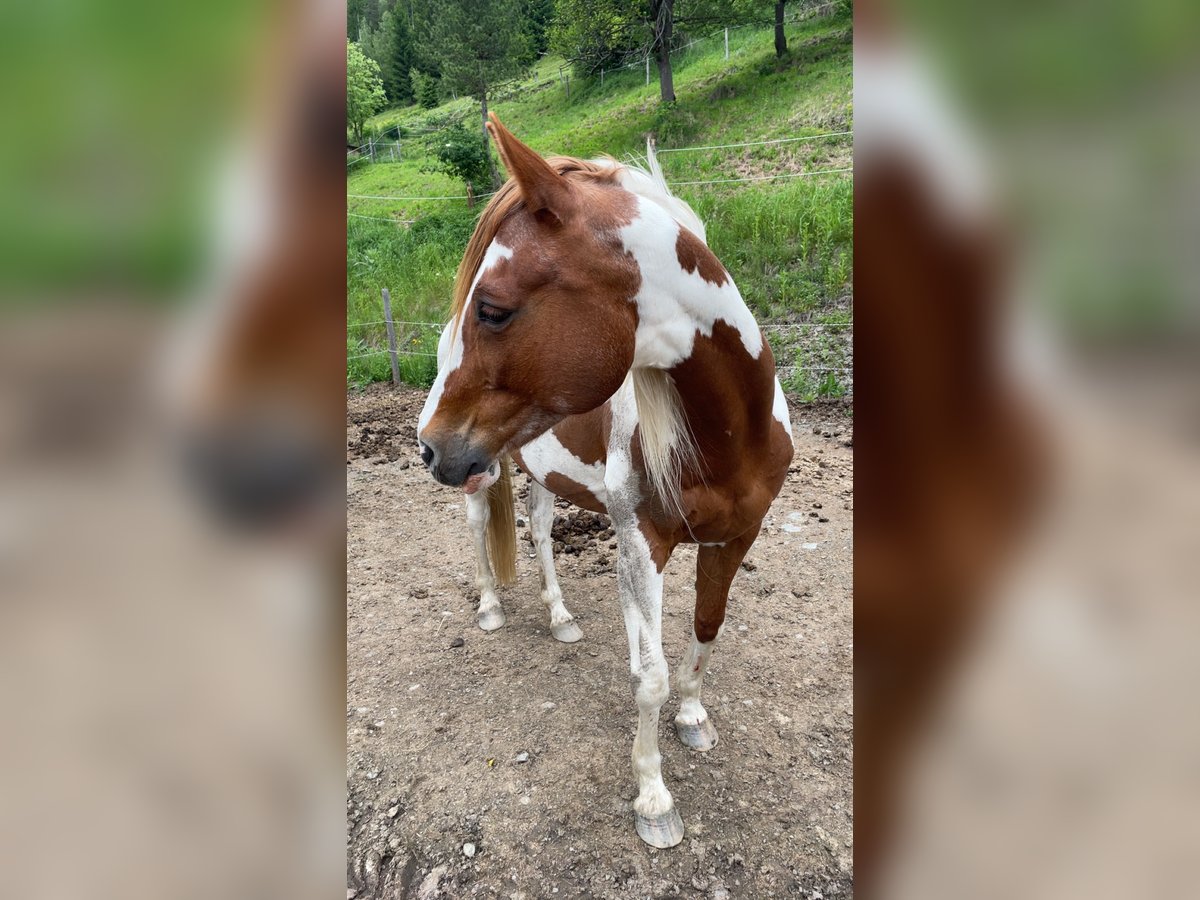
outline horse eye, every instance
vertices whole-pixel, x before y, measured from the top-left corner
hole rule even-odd
[[[494,326],[499,326],[504,324],[510,319],[513,314],[514,310],[500,308],[492,305],[486,302],[480,302],[478,309],[478,318],[480,322]]]

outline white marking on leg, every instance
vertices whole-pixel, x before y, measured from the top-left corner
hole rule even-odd
[[[661,600],[663,581],[651,558],[649,546],[636,524],[618,531],[618,588],[629,639],[631,680],[638,711],[638,725],[632,753],[633,768],[638,781],[639,790],[634,806],[636,812],[647,817],[661,816],[673,808],[674,801],[663,780],[657,734],[660,709],[669,695],[669,672],[661,644]]]
[[[711,655],[715,640],[708,643],[701,643],[693,632],[689,649],[677,671],[677,686],[681,699],[680,711],[675,718],[676,722],[683,725],[697,725],[707,719],[708,715],[700,701],[701,686]]]
[[[531,530],[541,572],[541,598],[548,608],[552,627],[561,626],[573,621],[573,617],[564,605],[561,591],[556,577],[551,536],[555,495],[534,480],[529,484],[528,511]]]
[[[655,566],[647,540],[639,528],[636,510],[639,501],[638,478],[632,464],[630,448],[637,417],[631,379],[627,378],[621,389],[613,396],[611,404],[612,415],[605,478],[609,513],[617,532],[618,548],[617,574],[619,595],[629,643],[630,669],[635,701],[638,707],[638,726],[632,753],[633,768],[639,784],[639,792],[634,804],[635,811],[645,817],[658,817],[673,809],[674,802],[662,779],[657,730],[660,709],[669,694],[669,672],[661,644],[661,618],[663,578]]]
[[[503,608],[496,590],[496,583],[488,555],[486,535],[489,516],[489,512],[486,492],[480,492],[466,496],[467,520],[474,540],[476,555],[476,586],[480,594],[480,601],[477,617],[482,627],[494,624],[499,616],[499,624],[503,624]]]

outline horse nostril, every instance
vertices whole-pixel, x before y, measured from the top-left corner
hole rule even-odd
[[[434,457],[434,452],[432,448],[421,441],[421,458],[426,467],[430,466]]]
[[[467,479],[486,470],[490,467],[488,461],[477,460],[471,464],[467,471]]]

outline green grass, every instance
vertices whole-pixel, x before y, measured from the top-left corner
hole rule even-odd
[[[512,131],[538,151],[588,157],[604,154],[636,161],[644,152],[646,133],[654,133],[660,149],[775,139],[852,129],[851,23],[848,11],[788,26],[789,55],[775,59],[771,28],[744,28],[730,32],[730,59],[726,62],[720,34],[674,56],[676,104],[661,106],[655,70],[647,87],[641,67],[586,79],[572,78],[569,100],[558,79],[560,58],[541,59],[528,80],[503,89],[490,105]],[[852,183],[849,175],[822,175],[765,181],[676,187],[707,224],[709,242],[767,331],[780,366],[849,368],[851,328],[780,330],[771,325],[804,322],[844,324],[852,321]],[[350,198],[349,212],[386,220],[351,217],[348,221],[348,357],[387,346],[382,320],[380,288],[389,287],[396,320],[438,323],[446,318],[455,272],[477,215],[462,202]],[[385,111],[369,123],[379,133],[396,125],[404,132],[402,161],[354,164],[348,171],[348,194],[397,197],[463,195],[462,184],[429,170],[439,129],[456,120],[478,128],[478,104],[464,97],[429,111],[413,107]],[[852,164],[849,136],[807,142],[660,155],[668,181],[693,181],[846,168]],[[785,376],[785,386],[801,396],[841,396],[850,389],[850,380],[839,373],[797,372]],[[391,378],[386,352],[348,363],[348,384]],[[430,329],[397,326],[401,346],[432,353],[438,334]],[[402,357],[403,379],[427,385],[435,372],[431,357]]]

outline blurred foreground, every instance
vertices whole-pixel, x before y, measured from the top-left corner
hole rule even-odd
[[[1194,641],[1200,507],[1197,232],[1198,66],[1195,5],[1158,2],[1014,13],[980,4],[858,4],[856,20],[856,431],[856,868],[864,896],[907,898],[1194,896],[1200,893],[1200,797],[1194,771],[1200,728],[1189,696],[1200,675]]]
[[[0,657],[0,896],[37,898],[330,897],[343,890],[344,418],[344,7],[321,1],[193,6],[134,3],[24,5],[2,13],[12,128],[6,132],[0,210]]]

